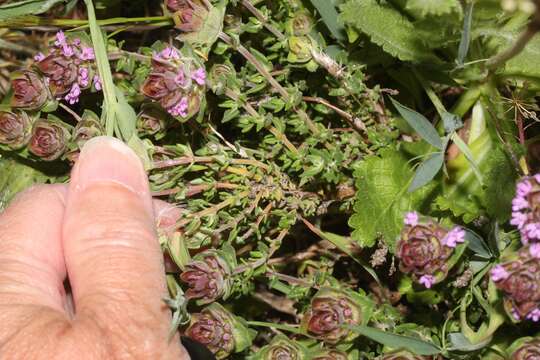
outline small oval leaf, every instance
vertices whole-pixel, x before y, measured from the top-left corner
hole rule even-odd
[[[417,169],[412,182],[407,191],[412,192],[428,183],[437,175],[441,168],[443,164],[444,160],[444,156],[442,152],[438,152],[430,155]]]

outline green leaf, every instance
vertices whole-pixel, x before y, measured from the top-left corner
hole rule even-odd
[[[456,61],[458,66],[462,66],[467,55],[469,48],[471,37],[471,29],[473,9],[474,5],[474,1],[470,1],[467,5],[465,11],[464,17],[462,34],[459,46],[458,52],[458,56]]]
[[[346,327],[379,343],[394,349],[406,349],[418,355],[436,355],[441,353],[441,349],[435,344],[417,338],[395,334],[388,332],[379,330],[371,327],[359,325],[353,326],[349,325]]]
[[[471,230],[465,228],[465,238],[467,241],[468,246],[474,253],[483,258],[489,259],[493,256],[487,245],[480,236]]]
[[[451,136],[451,138],[459,149],[463,154],[469,163],[476,177],[481,184],[483,183],[483,177],[476,162],[472,153],[468,146],[460,137],[455,131]]]
[[[3,20],[25,15],[34,15],[43,13],[47,11],[55,5],[67,2],[67,0],[26,0],[17,2],[5,4],[0,6],[0,20]]]
[[[207,16],[204,20],[201,28],[199,31],[182,33],[178,37],[179,40],[189,43],[195,48],[199,48],[207,52],[216,41],[223,28],[223,21],[225,13],[225,2],[221,1],[220,3],[210,9]]]
[[[439,135],[433,125],[421,114],[401,104],[397,100],[390,98],[393,104],[396,108],[400,114],[415,131],[426,141],[430,144],[439,149],[443,151],[443,144]]]
[[[349,224],[354,230],[352,234],[353,239],[362,247],[372,247],[379,237],[393,250],[396,239],[400,232],[403,224],[403,216],[407,211],[418,210],[423,206],[433,190],[434,186],[427,186],[412,193],[406,192],[413,175],[413,171],[406,156],[401,152],[391,149],[382,150],[380,157],[376,156],[367,157],[359,166],[355,174],[357,193],[354,208],[354,214],[349,220]]]
[[[460,4],[458,0],[408,0],[407,2],[406,9],[411,11],[420,13],[422,16],[426,16],[431,15],[438,16],[448,14],[454,11],[459,8]]]
[[[311,2],[317,10],[326,26],[335,38],[340,41],[346,41],[345,32],[345,28],[338,20],[339,15],[332,1],[328,0],[311,0]]]
[[[437,59],[431,52],[422,40],[422,36],[411,22],[401,14],[394,8],[387,3],[381,4],[374,0],[350,0],[341,6],[341,18],[344,23],[368,35],[372,42],[382,47],[384,51],[401,60],[406,61],[420,62],[425,61],[436,61]]]
[[[423,161],[417,169],[414,176],[413,180],[407,191],[412,192],[425,185],[428,183],[436,176],[443,165],[444,161],[444,154],[441,152],[431,154],[425,161]]]

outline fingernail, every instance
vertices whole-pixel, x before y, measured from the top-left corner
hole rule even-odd
[[[123,186],[136,193],[142,195],[149,195],[149,187],[146,173],[140,160],[136,154],[126,145],[121,141],[113,137],[101,136],[93,138],[86,143],[82,149],[80,155],[73,172],[71,181],[75,186],[77,190],[82,190],[94,184],[99,183],[111,182]]]

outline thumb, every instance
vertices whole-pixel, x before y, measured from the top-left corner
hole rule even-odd
[[[170,322],[170,312],[162,300],[166,293],[163,258],[155,231],[152,201],[146,174],[136,154],[120,141],[109,137],[97,137],[86,143],[73,170],[67,199],[63,230],[64,252],[67,272],[72,287],[76,321],[93,324],[114,344],[138,344],[138,349],[123,349],[124,353],[146,354],[149,349],[163,348]],[[162,358],[157,354],[147,354],[152,358]]]

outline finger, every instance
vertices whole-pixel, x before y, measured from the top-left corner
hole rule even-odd
[[[44,185],[34,187],[18,195],[12,203],[0,216],[0,304],[5,305],[15,304],[22,305],[40,305],[62,310],[64,306],[65,296],[63,284],[66,275],[61,238],[62,226],[66,188],[61,185]]]
[[[139,345],[143,346],[165,339],[171,314],[161,299],[166,295],[163,259],[155,231],[154,212],[145,171],[135,153],[118,140],[106,137],[97,137],[86,143],[73,170],[66,207],[63,233],[65,261],[72,289],[76,315],[76,319],[89,320],[107,333],[122,336],[144,336]],[[150,333],[144,329],[152,329]]]

